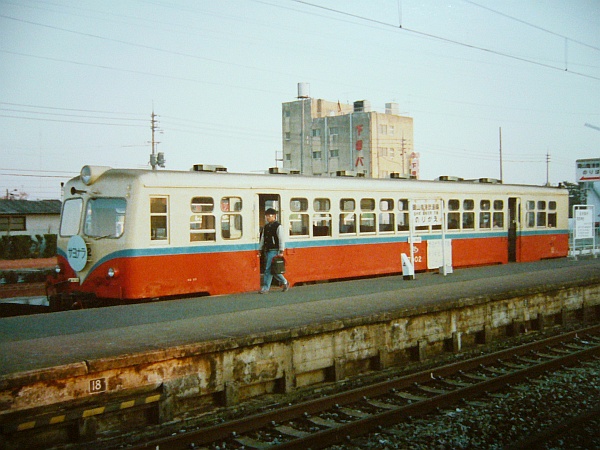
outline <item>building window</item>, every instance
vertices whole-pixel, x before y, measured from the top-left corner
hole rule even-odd
[[[26,231],[26,216],[0,216],[0,231]]]
[[[312,155],[313,159],[317,160],[321,160],[322,158],[322,152],[320,151],[313,151]]]
[[[330,154],[330,158],[338,158],[339,156],[339,149],[331,149],[329,153]]]
[[[285,141],[290,141],[291,139],[291,132],[286,132],[285,131],[284,136]]]

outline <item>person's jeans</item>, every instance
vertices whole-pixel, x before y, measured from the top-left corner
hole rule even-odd
[[[264,274],[262,286],[261,290],[265,291],[269,290],[272,282],[273,276],[284,285],[287,284],[287,280],[285,278],[282,274],[272,275],[271,272],[271,267],[272,259],[279,253],[276,249],[274,250],[268,250],[265,255],[266,261],[265,269]]]

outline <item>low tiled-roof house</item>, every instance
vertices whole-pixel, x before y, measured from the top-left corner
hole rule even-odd
[[[61,200],[42,200],[38,201],[20,200],[0,200],[0,236],[28,235],[32,236],[48,234],[57,234],[60,222],[61,204]]]

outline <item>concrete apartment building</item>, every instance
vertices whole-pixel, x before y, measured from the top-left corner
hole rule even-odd
[[[364,100],[348,104],[311,98],[307,94],[307,87],[299,83],[297,100],[282,104],[283,169],[294,171],[307,175],[335,176],[338,172],[351,173],[361,176],[376,178],[389,178],[393,172],[397,176],[419,178],[418,155],[413,148],[413,118],[399,115],[399,109],[397,103],[386,103],[386,113],[372,111],[369,102]]]

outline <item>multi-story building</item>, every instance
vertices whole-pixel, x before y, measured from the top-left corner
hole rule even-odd
[[[393,172],[397,176],[418,178],[418,154],[413,151],[413,118],[399,115],[398,105],[394,103],[386,103],[386,113],[371,111],[369,101],[357,101],[352,105],[311,98],[303,93],[303,88],[299,85],[298,100],[282,104],[283,168],[309,175],[332,176],[339,172],[353,173],[359,176],[378,178],[389,178]]]

